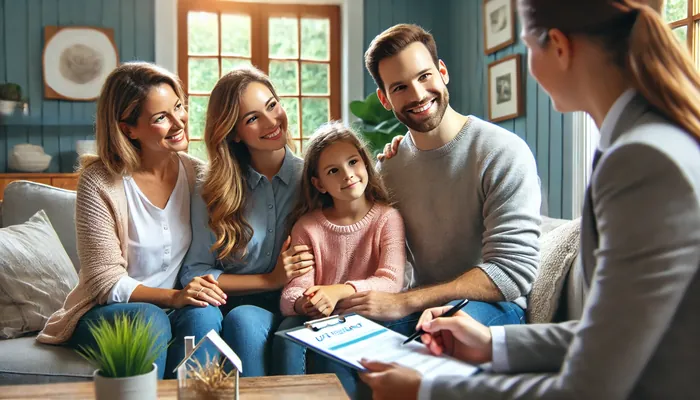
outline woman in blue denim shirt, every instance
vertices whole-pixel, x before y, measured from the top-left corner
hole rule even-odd
[[[243,67],[230,72],[219,80],[212,91],[207,111],[205,138],[210,163],[206,178],[201,186],[197,187],[191,203],[192,243],[183,265],[180,279],[183,286],[198,276],[212,275],[228,297],[225,305],[220,307],[221,314],[209,321],[210,328],[222,332],[222,336],[243,361],[243,376],[261,376],[276,373],[270,352],[272,338],[282,318],[279,308],[280,289],[292,278],[310,271],[313,266],[313,257],[306,246],[289,247],[287,218],[297,198],[304,161],[294,155],[288,145],[288,118],[268,77],[253,67]],[[288,357],[299,365],[299,374],[304,373],[304,355],[301,347],[291,345],[274,356]]]

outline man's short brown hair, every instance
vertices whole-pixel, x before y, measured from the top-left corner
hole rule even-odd
[[[375,37],[370,44],[365,54],[365,65],[379,89],[385,91],[384,83],[379,74],[379,65],[380,61],[386,58],[394,56],[411,44],[415,42],[420,42],[424,44],[430,53],[436,67],[438,67],[439,61],[437,54],[437,47],[432,35],[419,26],[411,24],[398,24],[387,29]]]

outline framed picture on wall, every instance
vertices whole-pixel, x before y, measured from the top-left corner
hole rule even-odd
[[[48,99],[55,99],[79,101],[91,101],[97,98],[105,79],[113,69],[117,67],[118,61],[117,49],[114,40],[114,34],[112,29],[93,27],[69,26],[64,27],[54,26],[46,26],[44,30],[44,44],[42,65],[44,81],[44,97]]]
[[[493,122],[497,122],[518,117],[523,114],[523,97],[521,79],[521,54],[515,54],[494,62],[488,65],[487,79],[488,85],[488,112],[489,120]]]
[[[515,39],[515,29],[514,0],[483,0],[483,26],[484,48],[487,55],[504,48],[514,43]]]

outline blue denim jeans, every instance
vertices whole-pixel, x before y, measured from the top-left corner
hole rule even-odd
[[[276,362],[272,370],[272,375],[301,375],[306,373],[306,347],[274,334],[273,341],[273,354],[278,355]],[[309,318],[302,316],[285,317],[276,331],[282,331],[301,326]]]
[[[270,292],[258,294],[234,297],[229,297],[227,305],[232,308],[224,317],[222,332],[224,339],[239,357],[243,365],[243,371],[242,376],[247,377],[277,375],[284,371],[289,374],[303,374],[304,353],[300,346],[293,346],[279,345],[273,350],[275,334],[284,318],[279,311],[280,292]]]
[[[95,323],[102,318],[108,321],[114,320],[117,315],[127,314],[131,316],[142,315],[146,321],[150,321],[157,338],[156,346],[172,342],[167,351],[160,354],[156,361],[159,379],[176,377],[173,370],[184,357],[184,336],[195,336],[195,341],[199,341],[209,330],[214,329],[219,332],[221,328],[221,312],[216,307],[189,307],[167,311],[155,305],[148,303],[117,303],[115,304],[95,306],[80,319],[72,336],[66,344],[76,349],[80,346],[96,346],[95,341],[89,330],[89,322]],[[203,353],[208,350],[202,347],[195,356],[204,360]]]
[[[351,399],[360,399],[371,398],[371,390],[359,379],[356,371],[330,359],[309,351],[307,356],[308,360],[308,369],[310,373],[335,373]],[[462,310],[484,325],[493,326],[524,323],[525,314],[524,310],[514,303],[508,302],[489,303],[476,301],[470,301]],[[383,322],[377,322],[393,330],[407,336],[414,332],[418,320],[423,312],[418,312],[395,321]],[[456,300],[447,304],[452,306],[460,301]]]

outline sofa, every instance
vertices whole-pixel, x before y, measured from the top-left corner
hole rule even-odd
[[[94,368],[72,350],[66,347],[41,344],[35,341],[35,335],[11,339],[0,340],[0,385],[21,384],[34,384],[91,380]],[[0,205],[0,228],[23,223],[39,210],[44,210],[74,266],[77,272],[79,268],[76,246],[76,239],[74,222],[75,192],[37,183],[25,181],[15,181],[8,185],[4,193],[4,200]],[[557,247],[563,246],[556,240],[546,240],[549,236],[578,226],[578,222],[543,217],[542,231],[543,245],[552,256],[543,257],[543,260],[554,260],[554,264],[562,264],[562,259],[568,264],[563,267],[558,265],[554,268],[562,277],[555,286],[547,282],[535,282],[533,289],[537,289],[540,298],[554,298],[554,307],[541,313],[546,319],[557,320],[575,319],[579,317],[583,306],[582,284],[580,278],[580,267],[577,254],[577,237],[570,238],[569,242],[576,241],[574,252],[567,250],[564,259],[556,253]],[[546,276],[541,274],[538,280]]]
[[[36,342],[34,335],[11,339],[0,340],[0,385],[23,384],[34,384],[91,380],[94,368],[74,351],[68,347],[47,345]],[[74,220],[75,192],[37,183],[25,181],[14,181],[7,186],[4,193],[4,199],[0,208],[0,228],[23,223],[42,208],[48,217],[70,259],[77,271],[79,267],[76,245],[76,238]]]

